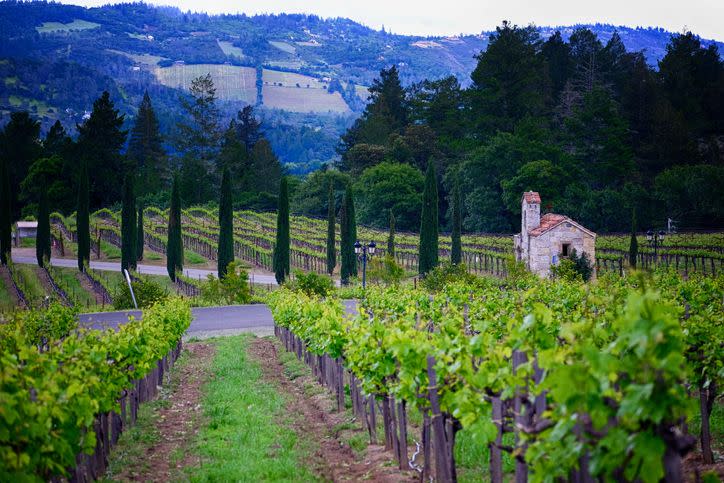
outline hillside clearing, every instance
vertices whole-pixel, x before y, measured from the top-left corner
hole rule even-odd
[[[50,33],[65,32],[94,29],[100,27],[100,24],[77,19],[76,19],[71,22],[66,24],[59,22],[45,22],[40,26],[35,27],[38,33]]]

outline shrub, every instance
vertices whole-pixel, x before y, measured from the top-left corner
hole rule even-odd
[[[367,277],[370,282],[373,283],[388,285],[398,285],[405,275],[405,271],[400,265],[395,262],[394,258],[390,255],[386,255],[385,257],[372,258],[369,262],[369,267],[367,273]]]
[[[583,279],[581,275],[577,270],[575,262],[571,259],[566,257],[561,259],[559,263],[551,266],[551,278],[566,281],[582,281]]]
[[[237,260],[228,264],[226,274],[221,280],[210,274],[205,282],[201,285],[201,297],[204,304],[213,305],[227,305],[246,304],[251,301],[251,295],[247,271],[243,269],[241,265]]]
[[[327,276],[318,274],[313,272],[305,273],[299,270],[295,270],[293,280],[286,283],[285,286],[292,290],[303,292],[309,296],[316,295],[321,297],[325,297],[334,291],[335,288],[333,280]]]
[[[132,286],[136,300],[138,304],[138,308],[149,308],[159,302],[165,301],[169,296],[169,292],[159,284],[145,277],[143,277],[132,281]],[[124,280],[118,284],[113,296],[113,303],[115,309],[134,309],[133,301],[126,281]]]
[[[474,283],[477,277],[467,272],[465,264],[453,264],[448,261],[444,261],[439,265],[425,275],[421,282],[424,288],[430,291],[436,292],[441,290],[446,286],[452,283],[461,282]]]

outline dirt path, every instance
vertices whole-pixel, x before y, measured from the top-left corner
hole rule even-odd
[[[12,300],[15,306],[19,306],[24,307],[24,306],[18,298],[14,286],[10,273],[8,268],[4,266],[0,266],[0,283],[4,284],[4,285]]]
[[[280,392],[288,396],[287,412],[295,417],[295,423],[298,435],[320,443],[310,463],[313,471],[324,481],[358,481],[389,482],[416,481],[411,473],[401,473],[393,462],[392,454],[386,451],[383,446],[373,445],[368,446],[363,457],[358,457],[350,447],[339,439],[339,430],[334,430],[345,423],[345,415],[333,412],[331,398],[325,393],[318,396],[311,396],[305,392],[304,378],[312,379],[308,376],[299,377],[292,381],[284,374],[284,367],[277,356],[277,348],[271,340],[266,338],[257,338],[249,345],[248,356],[260,364],[264,379],[277,387]]]
[[[79,272],[75,273],[75,277],[79,282],[83,289],[94,297],[95,303],[97,305],[105,305],[104,298],[100,292],[96,290],[92,283],[88,279],[88,278]]]
[[[177,481],[182,478],[182,468],[199,465],[198,459],[189,448],[202,425],[201,387],[210,376],[212,362],[215,350],[213,345],[205,343],[193,343],[185,345],[184,350],[186,359],[171,370],[171,383],[161,394],[160,399],[154,412],[154,426],[158,436],[142,457],[144,465],[128,465],[112,478],[116,481]]]

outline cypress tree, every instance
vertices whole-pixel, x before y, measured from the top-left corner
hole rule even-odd
[[[390,209],[389,216],[389,233],[387,243],[387,255],[390,255],[394,260],[395,254],[395,218],[393,213]]]
[[[11,201],[12,197],[10,187],[10,175],[8,167],[8,162],[4,159],[0,158],[0,264],[7,265],[10,258],[12,238],[11,231],[11,224],[12,214]]]
[[[462,223],[462,210],[459,185],[459,181],[456,181],[453,190],[452,223],[452,230],[451,237],[452,241],[451,252],[451,263],[455,265],[461,263],[462,257],[461,239]]]
[[[289,256],[290,244],[289,221],[289,205],[287,181],[286,177],[282,177],[280,184],[278,207],[276,241],[273,254],[273,267],[277,283],[281,285],[290,273],[290,261]]]
[[[636,235],[637,225],[635,208],[632,212],[632,219],[631,236],[629,250],[629,263],[632,268],[636,268],[637,263],[638,247],[638,243]]]
[[[335,217],[336,207],[334,191],[334,185],[333,180],[330,180],[328,195],[328,211],[327,250],[326,254],[327,268],[327,272],[332,275],[336,266],[336,249],[335,245],[336,235],[335,226],[336,222]]]
[[[232,193],[229,168],[225,168],[222,175],[221,190],[219,209],[219,221],[220,229],[218,245],[218,276],[220,279],[225,277],[228,265],[234,261],[233,220]]]
[[[89,215],[89,185],[87,161],[81,159],[81,165],[78,189],[78,200],[76,220],[77,230],[77,244],[78,266],[80,271],[84,271],[90,260],[90,238]]]
[[[438,218],[438,194],[434,163],[430,161],[427,168],[423,196],[420,235],[418,268],[421,275],[425,274],[437,266],[438,262],[438,237],[439,233]]]
[[[37,217],[38,221],[36,240],[36,255],[38,264],[41,268],[51,259],[51,239],[49,215],[49,205],[47,193],[47,186],[45,183],[41,186]]]
[[[176,272],[183,270],[183,261],[184,256],[181,231],[181,204],[178,175],[175,175],[173,180],[171,200],[169,215],[167,250],[167,271],[172,281],[176,280]]]
[[[143,216],[144,218],[143,207],[140,203],[138,207],[136,237],[137,241],[136,248],[136,261],[143,261],[144,251],[144,243],[145,245],[144,237]]]
[[[136,251],[137,243],[136,206],[134,192],[134,175],[130,172],[125,175],[123,190],[121,221],[121,271],[135,269],[137,258]]]
[[[341,274],[342,284],[349,284],[349,277],[357,275],[356,258],[354,251],[354,244],[356,240],[356,223],[355,219],[353,198],[351,186],[348,186],[346,190],[340,217],[341,247]]]

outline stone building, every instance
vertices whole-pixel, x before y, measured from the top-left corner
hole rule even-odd
[[[596,234],[566,216],[552,213],[540,215],[541,201],[539,193],[530,191],[522,194],[522,218],[521,233],[514,236],[516,259],[520,261],[524,261],[528,269],[542,277],[549,277],[551,265],[557,264],[561,257],[569,256],[574,249],[579,254],[586,253],[591,262],[595,262],[595,242]]]

